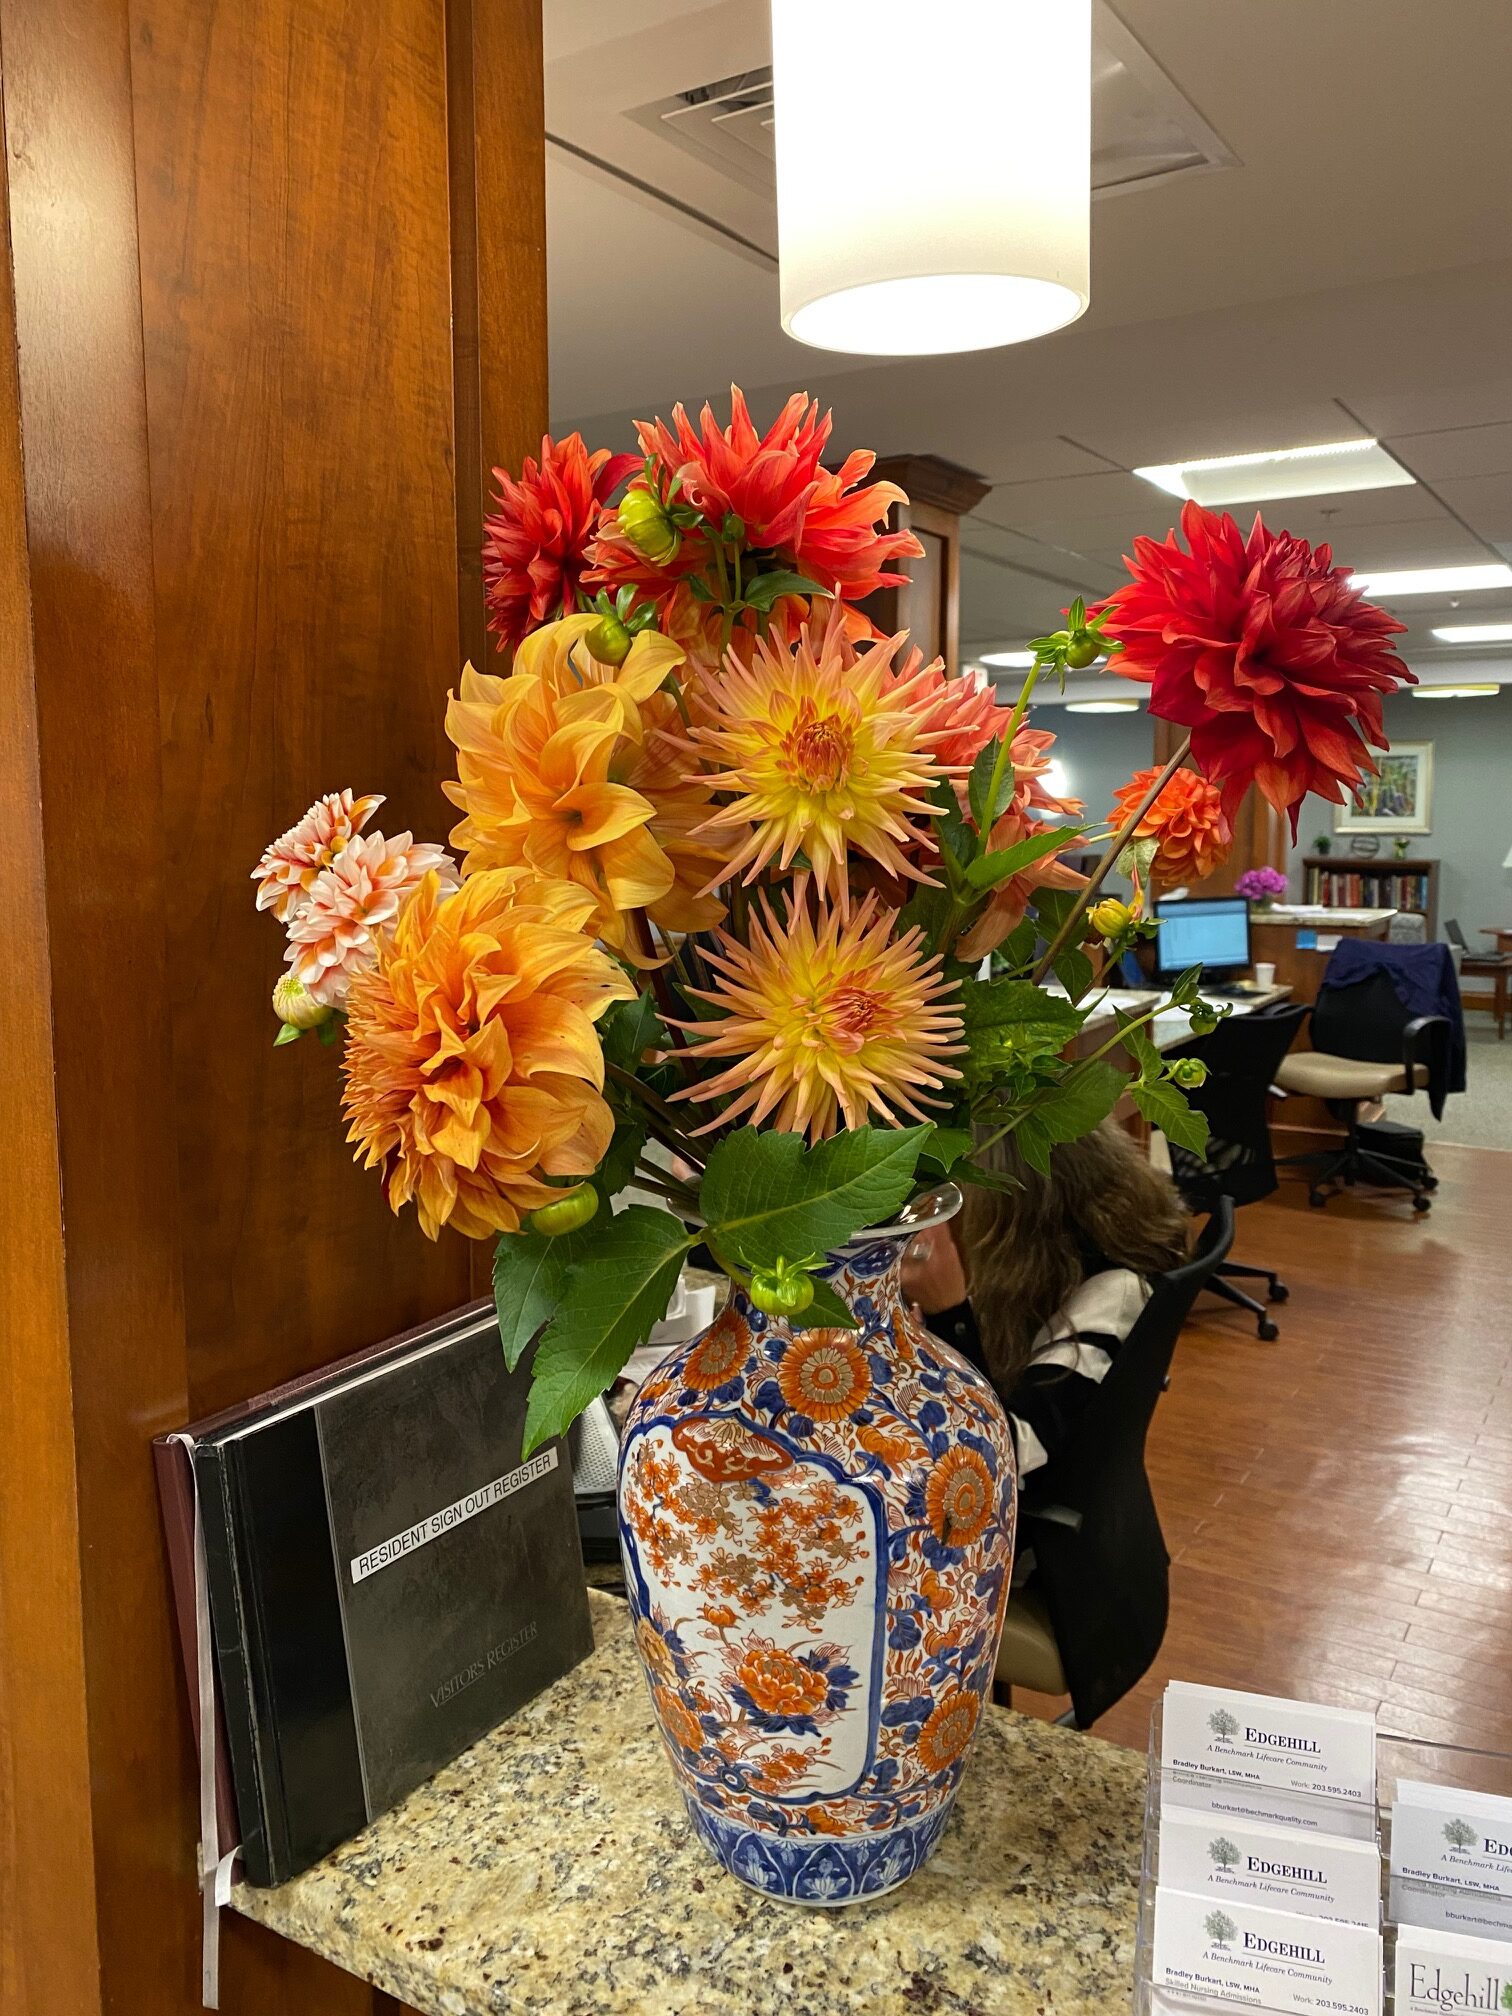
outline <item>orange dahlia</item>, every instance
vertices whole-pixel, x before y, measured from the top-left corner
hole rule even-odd
[[[1234,840],[1220,790],[1192,769],[1178,768],[1134,830],[1134,841],[1154,839],[1156,847],[1149,873],[1155,886],[1169,888],[1203,880],[1224,864]],[[1158,770],[1154,766],[1137,773],[1115,793],[1115,803],[1108,820],[1120,829],[1156,780]]]
[[[631,997],[634,988],[616,964],[585,935],[596,910],[592,896],[579,887],[516,868],[479,873],[447,897],[434,873],[426,878],[378,947],[376,964],[353,981],[349,995],[343,1109],[360,1160],[382,1170],[385,1192],[395,1212],[413,1198],[424,1233],[434,1239],[445,1223],[473,1238],[518,1229],[523,1215],[560,1195],[547,1178],[585,1178],[596,1169],[611,1139],[614,1121],[601,1093],[604,1064],[594,1023],[612,1001]]]
[[[939,957],[924,957],[920,931],[897,932],[897,917],[869,894],[849,920],[820,903],[817,923],[810,913],[808,876],[799,875],[787,897],[787,924],[781,927],[764,895],[750,916],[748,947],[723,930],[717,948],[704,953],[719,975],[711,990],[689,990],[719,1013],[684,1026],[699,1056],[736,1059],[721,1075],[681,1088],[673,1097],[732,1101],[701,1133],[744,1114],[752,1124],[806,1134],[814,1141],[873,1118],[898,1126],[900,1113],[923,1121],[922,1107],[945,1103],[929,1095],[960,1072],[947,1060],[960,1050],[961,1018],[954,982],[941,977]]]
[[[579,884],[593,897],[593,932],[616,949],[638,957],[627,912],[643,908],[656,924],[675,931],[703,930],[718,921],[724,910],[704,890],[721,872],[721,855],[694,837],[711,808],[710,790],[676,736],[677,699],[662,687],[684,657],[679,647],[655,631],[640,632],[620,666],[602,664],[588,650],[587,638],[598,620],[589,614],[569,617],[533,632],[517,649],[512,676],[500,679],[465,668],[460,693],[449,702],[445,728],[458,751],[458,781],[444,788],[466,815],[450,837],[465,854],[467,871],[522,865]]]
[[[483,568],[490,627],[505,649],[516,647],[529,631],[555,616],[573,611],[586,560],[586,552],[608,497],[638,464],[635,455],[588,452],[580,435],[574,432],[558,442],[544,436],[539,463],[527,457],[518,482],[502,469],[493,471],[499,490],[497,513],[484,521]]]
[[[866,856],[890,875],[928,880],[905,851],[935,851],[927,793],[944,771],[933,750],[941,735],[924,724],[925,676],[914,652],[899,675],[892,668],[902,635],[857,650],[848,643],[837,611],[818,640],[813,626],[756,640],[749,666],[730,653],[722,676],[700,687],[706,712],[693,729],[694,744],[712,765],[709,787],[735,796],[705,821],[704,832],[738,837],[721,872],[754,880],[773,857],[784,871],[802,851],[818,885],[846,911],[849,901],[847,851]]]

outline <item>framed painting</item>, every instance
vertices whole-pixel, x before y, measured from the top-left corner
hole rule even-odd
[[[1433,766],[1432,742],[1398,743],[1388,752],[1378,754],[1379,774],[1365,779],[1350,801],[1334,811],[1334,830],[1341,833],[1376,833],[1427,834],[1431,829]]]

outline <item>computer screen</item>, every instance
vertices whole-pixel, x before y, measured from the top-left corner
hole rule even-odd
[[[1156,968],[1161,977],[1173,977],[1197,965],[1207,974],[1238,972],[1251,964],[1248,903],[1240,898],[1171,900],[1158,906]]]

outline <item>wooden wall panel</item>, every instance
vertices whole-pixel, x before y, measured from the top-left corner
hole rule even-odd
[[[517,461],[546,425],[539,0],[0,0],[19,390],[0,401],[0,782],[28,828],[4,853],[0,916],[27,1016],[7,1060],[26,1182],[0,1193],[0,1312],[6,1321],[0,1492],[0,2004],[5,2016],[184,2016],[199,2003],[192,1776],[147,1452],[151,1434],[464,1298],[472,1254],[393,1219],[340,1140],[334,1055],[310,1043],[274,1055],[267,995],[280,968],[280,931],[252,911],[249,871],[264,843],[327,787],[386,791],[383,827],[445,837],[443,699],[482,624],[477,552],[485,459]],[[222,2004],[233,2016],[366,2016],[388,2005],[307,1955],[229,1922]]]

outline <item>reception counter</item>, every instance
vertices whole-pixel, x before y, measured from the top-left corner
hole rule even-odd
[[[987,1711],[953,1821],[932,1864],[897,1893],[830,1912],[768,1902],[721,1872],[693,1837],[652,1721],[622,1602],[592,1591],[596,1650],[581,1667],[325,1861],[276,1890],[235,1889],[234,1908],[383,1989],[425,2016],[804,2016],[872,2016],[887,2009],[994,2016],[1101,2016],[1127,2005],[1131,1982],[1145,1771],[1140,1755],[994,1707]]]

